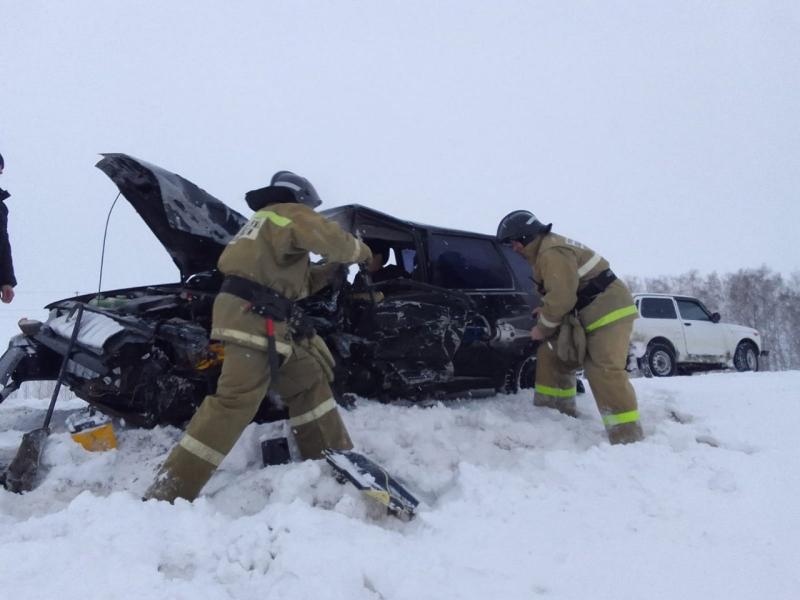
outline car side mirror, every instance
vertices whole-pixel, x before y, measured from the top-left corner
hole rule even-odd
[[[719,313],[718,312],[714,312],[711,316],[711,321],[714,323],[718,323],[721,319],[721,317]]]

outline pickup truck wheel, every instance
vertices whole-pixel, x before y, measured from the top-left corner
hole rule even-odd
[[[750,342],[740,342],[737,347],[734,356],[734,365],[737,371],[758,371],[759,366],[758,361],[758,352],[756,347]]]
[[[652,374],[657,377],[667,377],[675,375],[677,370],[676,365],[675,356],[671,348],[663,343],[655,342],[649,346],[647,354],[647,363]]]

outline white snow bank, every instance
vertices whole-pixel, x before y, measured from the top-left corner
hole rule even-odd
[[[648,440],[623,448],[608,446],[590,394],[579,398],[579,420],[532,407],[528,396],[503,397],[424,409],[386,406],[366,401],[343,415],[360,450],[406,481],[427,504],[410,524],[386,516],[351,487],[337,485],[323,461],[260,469],[258,439],[276,425],[250,426],[196,503],[143,503],[138,499],[180,432],[170,427],[150,431],[118,428],[119,450],[103,453],[87,453],[58,428],[73,405],[55,413],[56,430],[47,444],[40,487],[23,497],[0,490],[0,559],[4,597],[74,599],[91,597],[151,599],[457,599],[702,599],[799,598],[800,461],[798,449],[800,372],[714,375],[635,381]],[[36,426],[47,404],[43,399],[38,413],[12,396],[0,410],[0,462],[12,457],[23,431]]]

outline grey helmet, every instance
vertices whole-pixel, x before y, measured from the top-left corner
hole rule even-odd
[[[279,171],[272,176],[271,185],[275,187],[281,187],[289,189],[294,195],[296,202],[307,206],[313,209],[319,206],[322,202],[313,186],[307,179],[289,171]]]
[[[516,210],[503,217],[499,224],[496,237],[502,243],[507,243],[513,241],[518,241],[523,244],[526,245],[539,236],[550,232],[552,224],[545,225],[538,220],[532,212],[525,210]]]

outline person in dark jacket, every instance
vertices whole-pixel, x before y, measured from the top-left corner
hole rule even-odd
[[[17,283],[14,272],[10,243],[8,235],[8,209],[5,204],[5,200],[10,197],[10,193],[0,187],[0,298],[3,303],[10,303],[14,297],[14,287]],[[0,155],[0,174],[2,174],[4,169],[4,161],[2,155]]]

